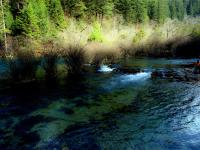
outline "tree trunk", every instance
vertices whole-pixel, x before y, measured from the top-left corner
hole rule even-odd
[[[101,27],[103,24],[104,15],[102,11],[101,20]]]
[[[0,0],[0,5],[2,13],[2,18],[3,28],[4,40],[4,44],[5,48],[4,46],[6,52],[7,50],[7,40],[6,29],[5,20],[4,11],[3,4],[2,0]]]

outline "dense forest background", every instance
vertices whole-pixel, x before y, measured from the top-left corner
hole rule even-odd
[[[24,34],[33,37],[37,37],[43,35],[52,33],[56,30],[65,29],[70,21],[65,18],[74,18],[77,20],[83,20],[88,23],[92,23],[93,21],[97,21],[101,22],[105,19],[112,18],[119,16],[123,17],[122,23],[126,24],[131,23],[146,23],[151,21],[155,21],[157,23],[163,23],[168,18],[182,20],[187,16],[191,16],[194,17],[200,15],[200,0],[3,0],[3,11],[1,11],[1,19],[4,12],[5,20],[6,32],[12,35],[19,35]],[[2,18],[1,20],[1,24],[2,26]],[[1,26],[1,31],[3,29]]]
[[[121,43],[127,46],[129,44],[139,45],[151,42],[151,43],[166,42],[172,39],[177,42],[180,41],[185,41],[189,39],[188,36],[192,37],[200,34],[200,21],[199,17],[200,13],[200,0],[1,0],[0,23],[0,47],[13,50],[16,46],[15,42],[17,38],[18,47],[27,44],[35,47],[32,49],[41,49],[36,45],[43,45],[44,41],[52,40],[60,45],[72,44],[76,43],[87,44],[92,42],[103,43],[106,45],[117,45],[113,49],[119,48]],[[97,49],[98,46],[91,45],[88,49]],[[32,43],[30,45],[30,38]],[[26,40],[24,43],[24,37]],[[100,49],[106,49],[104,47]]]

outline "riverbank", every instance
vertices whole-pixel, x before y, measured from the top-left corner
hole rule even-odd
[[[187,33],[191,33],[191,35],[183,36],[167,39],[158,39],[158,37],[154,39],[150,36],[146,39],[141,29],[135,36],[135,38],[142,38],[138,41],[130,42],[117,41],[109,43],[97,41],[87,41],[85,44],[81,43],[66,43],[65,38],[59,37],[49,40],[45,41],[45,40],[39,42],[29,38],[25,37],[16,37],[16,40],[12,41],[11,39],[11,45],[12,50],[6,52],[2,51],[1,55],[5,65],[2,67],[7,71],[1,74],[1,79],[7,79],[13,82],[19,83],[17,82],[31,81],[37,79],[46,80],[44,81],[51,82],[61,78],[62,79],[68,76],[80,76],[88,72],[97,72],[102,65],[107,65],[109,66],[118,65],[122,66],[121,72],[128,71],[126,70],[127,60],[131,59],[135,60],[139,57],[152,58],[199,58],[200,54],[199,48],[200,44],[199,30],[196,25],[194,30]],[[129,72],[131,70],[128,68]],[[9,37],[12,39],[13,37]]]
[[[35,63],[35,58],[31,60],[30,57],[26,58],[21,58],[15,59],[11,61],[2,61],[0,65],[1,70],[0,74],[1,76],[0,83],[1,81],[0,89],[6,89],[14,86],[28,86],[33,83],[38,84],[44,87],[56,87],[73,84],[73,81],[78,81],[83,78],[89,78],[89,76],[104,74],[118,75],[119,74],[130,76],[146,75],[146,73],[153,79],[157,79],[172,80],[182,82],[196,82],[200,81],[200,75],[193,73],[194,68],[193,63],[199,59],[191,59],[159,58],[153,58],[145,57],[135,58],[119,59],[114,63],[106,64],[106,62],[94,64],[81,64],[79,69],[74,63],[78,64],[77,57],[71,56],[67,58],[67,64],[63,57],[55,58],[51,56],[47,58],[41,58],[37,60],[37,63]],[[157,60],[159,60],[160,64],[156,64]],[[29,59],[29,63],[27,65],[27,59]]]

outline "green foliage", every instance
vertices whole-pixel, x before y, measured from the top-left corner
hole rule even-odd
[[[112,14],[113,9],[114,5],[112,0],[92,0],[94,1],[88,0],[84,0],[85,4],[87,8],[88,13],[90,14],[88,15],[94,15],[96,18],[97,20],[97,16],[98,17],[102,19],[103,17],[108,15],[108,16]]]
[[[195,27],[192,32],[192,37],[196,38],[200,38],[200,24],[196,26]]]
[[[76,3],[73,10],[73,16],[78,19],[81,18],[83,18],[85,15],[85,10],[87,9],[85,5],[81,0],[80,2]]]
[[[164,23],[165,19],[169,16],[169,11],[168,2],[165,0],[159,0],[158,3],[157,18],[158,23]]]
[[[156,0],[149,0],[148,3],[148,15],[151,20],[157,21],[158,16],[157,12],[158,8],[158,1]]]
[[[147,1],[145,0],[117,0],[115,4],[115,8],[118,13],[123,15],[123,17],[126,22],[143,23],[147,20],[148,16],[147,15]]]
[[[179,20],[183,20],[185,15],[184,12],[185,14],[184,6],[184,4],[183,0],[176,0],[177,16],[177,17]]]
[[[5,19],[6,29],[8,29],[8,31],[11,27],[14,21],[13,17],[9,3],[9,1],[4,1],[4,11]]]
[[[21,9],[19,14],[16,18],[15,23],[13,29],[14,34],[18,35],[19,34],[23,34],[29,36],[34,37],[39,35],[39,27],[37,23],[37,19],[36,14],[35,14],[33,5],[31,1],[27,2],[23,9]]]
[[[15,6],[11,5],[12,9],[12,13],[14,13],[15,21],[15,22],[12,27],[12,30],[14,35],[18,35],[23,34],[32,37],[38,37],[42,35],[52,34],[48,31],[56,31],[53,29],[59,29],[65,27],[65,22],[64,13],[61,4],[59,0],[26,0],[22,2],[15,2],[16,5],[21,6],[16,8]]]
[[[170,16],[173,20],[174,19],[177,17],[176,5],[176,1],[174,0],[170,0],[169,5],[170,12]]]
[[[184,0],[170,0],[169,3],[170,15],[172,19],[178,18],[179,20],[183,20],[185,15],[185,11]]]
[[[134,16],[133,8],[133,4],[131,0],[117,0],[115,3],[115,9],[117,13],[121,14],[126,22],[133,22]]]
[[[46,35],[50,29],[50,22],[48,13],[48,9],[45,3],[45,0],[33,0],[33,7],[38,9],[34,9],[36,17],[37,17],[37,24],[39,28],[40,32],[42,35]]]
[[[183,20],[186,15],[195,16],[200,15],[200,0],[3,0],[6,28],[7,33],[11,32],[15,35],[25,35],[36,38],[38,37],[42,37],[46,35],[55,35],[59,30],[64,28],[66,25],[65,15],[69,17],[73,17],[77,20],[82,21],[83,20],[89,22],[96,21],[103,22],[103,20],[111,18],[111,17],[121,15],[123,18],[125,23],[129,24],[130,23],[146,23],[149,19],[157,22],[158,23],[164,23],[167,18]],[[97,27],[93,32],[90,39],[93,40],[102,41],[101,31]],[[0,14],[0,18],[2,21],[2,15]],[[0,32],[2,33],[2,29]]]
[[[186,9],[186,11],[189,15],[194,16],[200,15],[200,0],[192,0],[188,1],[185,2],[187,2],[185,7]]]
[[[145,0],[133,0],[133,4],[134,18],[134,22],[137,23],[142,23],[146,22],[147,18],[148,18],[147,13],[147,8],[146,10],[147,5],[147,1]]]
[[[60,0],[46,0],[46,1],[48,5],[48,10],[50,19],[52,24],[54,24],[56,28],[61,28],[65,27],[66,23],[65,21],[64,14]]]
[[[43,68],[42,67],[38,67],[38,69],[36,71],[36,76],[35,74],[36,78],[37,79],[43,79],[45,76],[45,72]]]
[[[113,1],[111,0],[106,0],[102,1],[104,3],[101,3],[101,10],[99,11],[103,11],[103,15],[108,15],[108,16],[113,14],[113,11],[112,13],[114,6]]]
[[[3,35],[4,31],[2,26],[3,24],[3,15],[1,11],[0,12],[0,27],[1,25],[0,31],[0,48],[2,44],[1,43],[3,43]]]
[[[145,36],[145,32],[142,28],[134,37],[133,39],[133,43],[137,43],[141,41]]]
[[[74,9],[76,4],[80,2],[80,0],[61,0],[62,5],[64,10],[67,15],[73,17],[73,11],[76,9]]]
[[[0,5],[0,49],[2,48],[4,44],[3,43],[5,39],[4,38],[4,33],[8,33],[10,32],[9,30],[11,27],[13,23],[13,17],[11,12],[10,9],[9,1],[8,0],[4,0],[3,2],[2,0],[2,5]],[[4,27],[5,25],[5,29],[4,31]]]
[[[104,40],[103,34],[102,33],[100,24],[97,22],[95,22],[93,26],[93,29],[88,39],[88,41],[90,41],[103,42]]]

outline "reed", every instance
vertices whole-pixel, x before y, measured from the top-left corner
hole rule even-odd
[[[39,58],[36,58],[33,51],[23,49],[25,50],[19,50],[8,56],[7,60],[9,68],[9,73],[10,77],[13,81],[30,80],[34,79],[35,77],[36,71],[38,66],[40,62]]]
[[[68,74],[78,74],[76,75],[83,73],[84,69],[84,64],[85,64],[87,59],[86,58],[85,49],[81,46],[78,45],[74,46],[70,46],[67,48],[63,49],[63,58],[66,65],[67,66]]]

